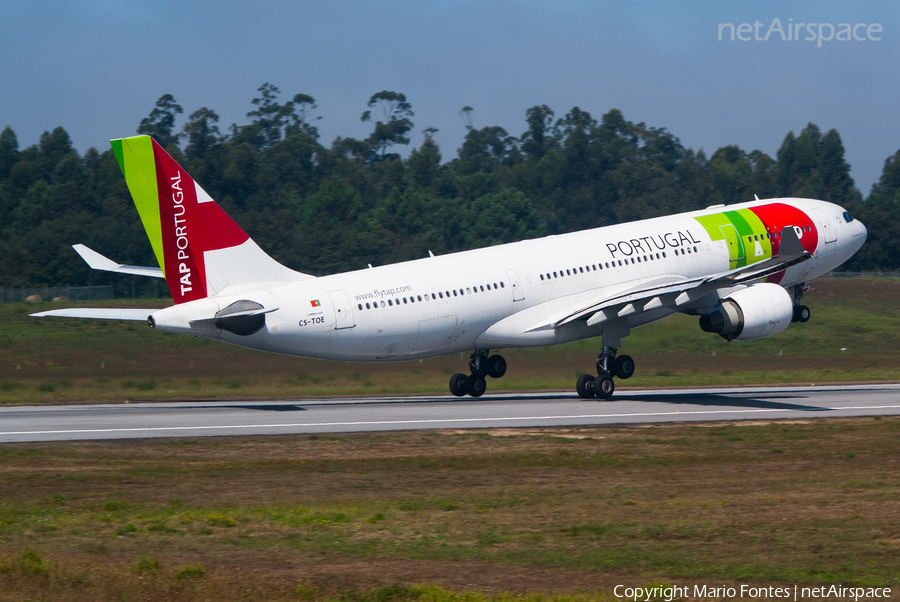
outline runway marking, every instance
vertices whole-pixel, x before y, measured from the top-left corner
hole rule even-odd
[[[319,427],[330,426],[365,426],[411,424],[468,423],[506,421],[523,421],[573,419],[590,419],[636,417],[730,414],[776,412],[795,412],[799,410],[783,408],[775,409],[721,410],[676,411],[617,414],[597,414],[483,418],[461,418],[370,421],[265,424],[243,425],[222,425],[130,428],[86,429],[0,432],[0,435],[71,434],[93,433],[180,431],[200,430]],[[882,406],[851,406],[828,408],[822,408],[828,410],[860,410],[883,409],[900,409],[900,405],[884,405]]]

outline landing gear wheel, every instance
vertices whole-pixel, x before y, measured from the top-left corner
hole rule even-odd
[[[627,379],[634,375],[635,365],[633,358],[628,355],[621,355],[616,358],[613,365],[612,373],[619,378],[623,379]]]
[[[615,390],[615,384],[611,377],[601,377],[594,381],[593,389],[598,398],[605,400],[610,398],[613,394]]]
[[[467,377],[465,374],[457,373],[452,376],[449,384],[450,392],[455,396],[460,397],[464,396],[468,393],[467,386]]]
[[[486,390],[486,383],[483,377],[473,375],[473,376],[466,378],[467,393],[472,397],[476,398],[482,396]]]
[[[486,365],[486,375],[493,378],[500,378],[505,375],[507,368],[507,361],[500,355],[492,355],[487,358]]]
[[[583,374],[577,379],[576,386],[576,390],[579,396],[584,399],[592,398],[595,396],[594,385],[595,380],[593,376],[587,374]]]
[[[804,323],[810,319],[811,315],[810,309],[804,305],[800,305],[796,310],[797,321]]]

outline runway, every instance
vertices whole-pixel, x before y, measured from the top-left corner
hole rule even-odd
[[[0,408],[0,442],[22,442],[137,438],[329,433],[421,429],[571,426],[671,423],[676,422],[900,415],[900,384],[845,386],[787,386],[781,387],[618,391],[612,401],[581,400],[573,393],[489,393],[480,399],[456,398],[448,394],[405,397],[384,396],[346,399],[307,399],[288,401],[218,401],[10,407]]]

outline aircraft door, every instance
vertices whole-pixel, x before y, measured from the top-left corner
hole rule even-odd
[[[743,243],[734,226],[730,224],[719,226],[724,236],[728,246],[731,268],[738,267],[735,263],[745,258]]]
[[[355,322],[349,298],[344,290],[338,290],[328,292],[335,314],[335,329],[343,329],[355,327]]]
[[[513,292],[513,298],[514,302],[524,300],[524,291],[520,280],[516,270],[512,268],[506,270],[510,280],[511,285]]]
[[[832,243],[836,241],[836,237],[835,228],[826,214],[821,209],[814,209],[814,212],[822,228],[825,242],[828,243]]]

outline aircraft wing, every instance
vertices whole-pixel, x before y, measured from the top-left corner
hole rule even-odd
[[[793,227],[785,227],[782,233],[778,255],[767,260],[713,275],[690,279],[662,279],[641,284],[634,288],[605,298],[561,316],[550,322],[534,327],[530,331],[554,328],[585,318],[589,326],[611,319],[663,307],[678,309],[688,306],[719,289],[731,287],[771,275],[810,259],[811,255],[802,246]]]
[[[123,320],[146,321],[149,315],[159,310],[155,309],[134,309],[130,308],[126,309],[114,308],[68,308],[64,309],[51,310],[29,315],[32,317],[56,317],[77,318]]]
[[[128,274],[160,278],[164,278],[163,271],[159,268],[134,266],[119,264],[82,244],[77,244],[72,247],[86,262],[92,269],[106,271]]]

